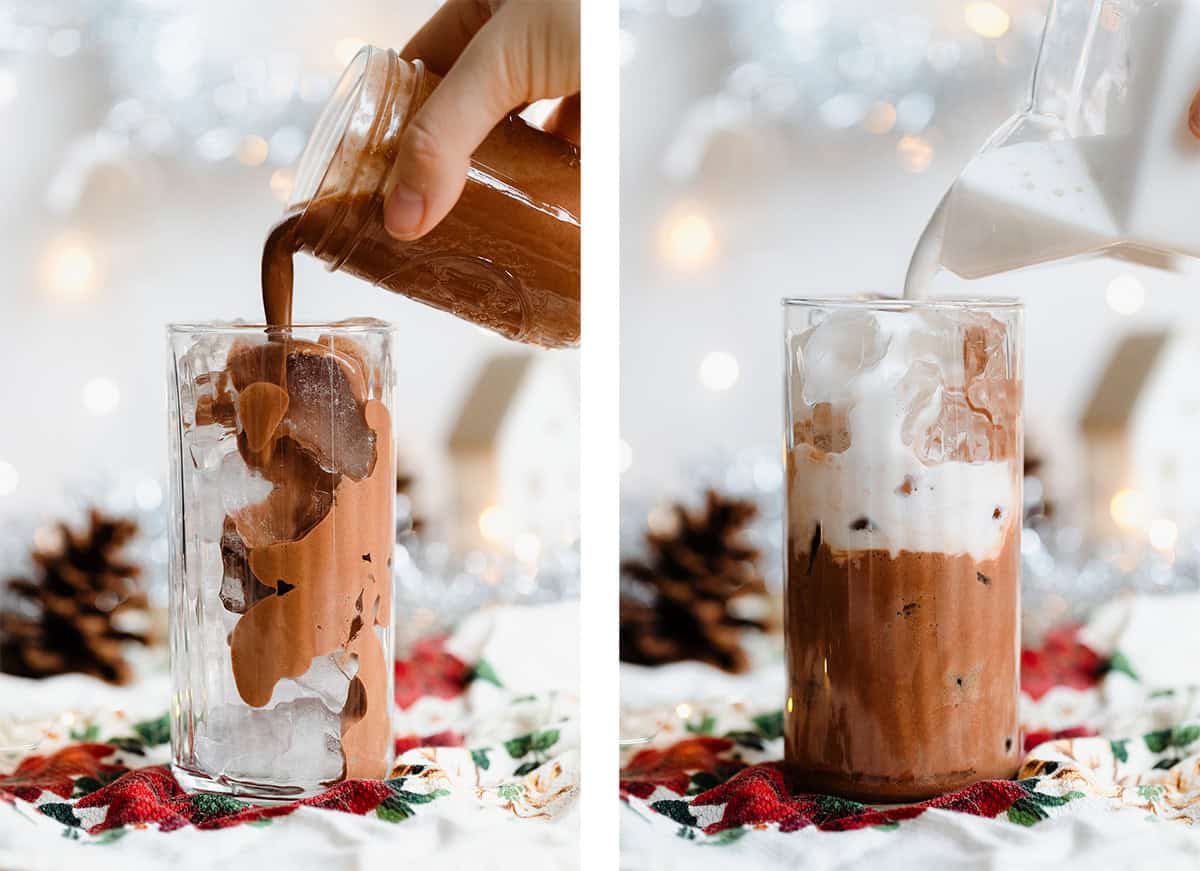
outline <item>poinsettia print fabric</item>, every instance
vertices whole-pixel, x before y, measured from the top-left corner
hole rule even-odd
[[[1032,830],[1063,814],[1103,814],[1114,810],[1143,812],[1146,820],[1200,821],[1200,686],[1163,686],[1161,657],[1146,650],[1146,640],[1162,636],[1139,631],[1139,602],[1133,599],[1108,608],[1086,627],[1068,626],[1053,632],[1022,654],[1022,710],[1026,758],[1015,780],[982,782],[919,804],[873,807],[831,796],[804,793],[776,765],[783,755],[782,710],[756,707],[753,702],[683,702],[654,716],[627,716],[626,721],[653,735],[647,744],[624,750],[620,787],[627,809],[646,820],[669,819],[676,837],[695,844],[727,846],[771,832],[785,834],[809,828],[825,832],[903,829],[932,809],[974,816]],[[1173,604],[1181,620],[1200,615],[1200,603],[1191,597]],[[783,664],[771,661],[763,670],[780,670]],[[1155,619],[1162,619],[1162,607],[1154,605]],[[758,686],[772,684],[759,675]]]
[[[349,815],[397,826],[426,816],[466,823],[484,813],[507,820],[554,823],[567,818],[578,794],[578,698],[568,679],[539,689],[537,650],[512,651],[508,635],[537,633],[547,619],[574,621],[578,610],[572,605],[493,612],[464,627],[463,634],[421,642],[396,666],[397,724],[397,762],[387,780],[346,780],[318,796],[290,803],[261,806],[229,796],[185,793],[171,775],[168,716],[133,721],[119,709],[55,717],[41,735],[36,749],[12,764],[12,751],[0,758],[0,833],[6,821],[40,816],[42,828],[52,820],[62,838],[90,845],[128,843],[130,833],[233,829],[264,831],[298,812]]]

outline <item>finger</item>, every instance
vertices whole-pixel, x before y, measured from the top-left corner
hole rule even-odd
[[[422,59],[430,69],[441,75],[445,75],[474,36],[492,16],[494,4],[488,0],[447,0],[408,42],[399,54],[406,60]]]
[[[413,239],[425,234],[447,214],[462,193],[471,154],[511,108],[526,99],[527,86],[521,65],[510,62],[507,54],[513,47],[505,30],[503,10],[486,23],[404,129],[389,182],[390,190],[384,207],[385,226],[398,239]]]
[[[581,95],[577,93],[570,96],[563,98],[547,118],[543,127],[546,131],[578,145],[581,138]]]

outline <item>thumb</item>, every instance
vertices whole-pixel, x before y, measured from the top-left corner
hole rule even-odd
[[[390,188],[384,206],[385,229],[397,239],[412,240],[429,232],[452,208],[462,193],[471,155],[505,114],[525,100],[529,82],[523,65],[514,62],[514,48],[503,8],[479,31],[402,132],[396,159],[389,178]]]

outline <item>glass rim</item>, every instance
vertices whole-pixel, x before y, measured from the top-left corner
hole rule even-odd
[[[373,320],[310,322],[294,323],[286,327],[275,326],[260,322],[196,321],[167,323],[166,328],[169,334],[235,334],[319,330],[341,334],[346,333],[358,334],[395,332],[396,328],[390,321]]]
[[[934,297],[919,299],[844,297],[782,297],[780,301],[783,308],[819,308],[891,311],[928,310],[969,311],[1023,311],[1024,301],[1014,297]]]

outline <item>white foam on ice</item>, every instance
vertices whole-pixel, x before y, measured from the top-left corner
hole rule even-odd
[[[1013,461],[949,461],[926,466],[901,437],[906,416],[914,413],[921,429],[938,416],[941,392],[916,400],[904,380],[917,361],[937,361],[946,380],[961,379],[961,354],[951,355],[943,314],[905,311],[864,312],[852,310],[833,314],[794,348],[795,363],[804,373],[802,394],[793,396],[792,403],[849,405],[850,447],[841,453],[825,453],[803,443],[794,447],[789,513],[792,537],[806,545],[819,521],[822,540],[835,550],[886,550],[894,556],[901,551],[967,554],[980,561],[999,554],[1011,524],[1020,514],[1019,473]]]

